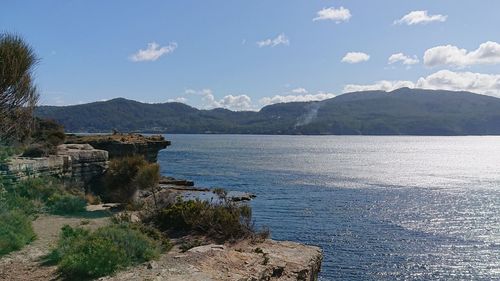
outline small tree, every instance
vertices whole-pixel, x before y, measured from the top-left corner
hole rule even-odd
[[[156,189],[158,186],[160,175],[160,168],[158,164],[149,163],[140,155],[136,155],[110,160],[109,167],[103,179],[104,197],[108,200],[115,202],[131,202],[138,189],[141,190],[151,189],[156,206]]]
[[[21,37],[10,34],[0,34],[0,141],[9,142],[24,141],[30,134],[33,122],[33,113],[39,97],[36,88],[33,83],[32,74],[33,69],[37,62],[37,59],[32,49]]]
[[[158,207],[156,195],[156,188],[158,187],[160,176],[160,166],[155,163],[145,163],[139,170],[134,180],[138,187],[138,188],[143,190],[150,189],[152,193],[155,207],[158,211]]]

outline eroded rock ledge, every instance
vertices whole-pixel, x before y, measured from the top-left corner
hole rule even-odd
[[[93,178],[101,176],[108,167],[108,152],[103,150],[98,150],[87,144],[65,144],[58,146],[56,155],[51,155],[47,157],[30,158],[26,157],[16,157],[10,158],[8,162],[0,166],[0,174],[15,179],[23,179],[28,177],[49,176],[55,176],[61,178],[73,179],[84,184],[90,182]]]
[[[206,245],[193,248],[182,254],[178,249],[174,249],[161,257],[158,261],[151,262],[119,273],[115,276],[101,278],[102,281],[135,280],[164,280],[179,281],[190,280],[194,281],[221,280],[255,281],[268,280],[290,280],[311,281],[316,280],[321,267],[322,257],[322,250],[318,247],[305,245],[293,242],[268,240],[256,243],[246,240],[233,245]]]
[[[158,135],[150,136],[145,136],[138,134],[126,134],[114,133],[116,134],[104,135],[87,135],[83,136],[77,135],[68,135],[65,143],[80,144],[88,144],[97,149],[108,151],[110,159],[139,154],[144,156],[146,160],[152,163],[156,162],[158,153],[160,150],[164,149],[171,144],[170,141],[165,140],[163,136]]]

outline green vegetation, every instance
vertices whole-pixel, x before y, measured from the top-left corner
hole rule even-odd
[[[52,118],[64,125],[66,129],[75,132],[110,132],[113,128],[123,132],[139,131],[146,132],[191,133],[287,134],[327,134],[350,135],[429,135],[500,134],[500,99],[493,97],[464,92],[437,91],[404,88],[391,92],[373,91],[343,94],[331,99],[318,102],[301,102],[269,105],[256,112],[233,112],[225,109],[199,110],[180,103],[146,104],[124,99],[115,99],[110,101],[63,107],[43,106],[37,109],[37,116]]]
[[[32,79],[32,72],[37,60],[36,56],[31,48],[21,37],[10,34],[0,34],[0,142],[7,143],[17,143],[25,141],[30,135],[32,127],[33,112],[38,100],[38,95]]]
[[[220,204],[213,204],[209,202],[197,200],[183,201],[179,201],[163,209],[156,217],[155,222],[160,229],[175,232],[181,231],[194,233],[204,235],[219,242],[232,241],[251,236],[253,233],[251,216],[252,212],[250,207],[246,205],[240,205],[227,201]]]
[[[51,120],[36,118],[34,125],[34,129],[32,133],[30,141],[31,143],[25,148],[22,156],[27,157],[40,157],[47,156],[56,152],[57,146],[63,143],[66,137],[63,127]]]
[[[131,202],[138,189],[153,189],[157,186],[160,176],[159,164],[148,163],[141,155],[137,155],[116,159],[112,159],[109,164],[109,167],[104,177],[100,192],[106,200],[113,202],[121,202],[126,203]]]
[[[23,246],[31,242],[35,237],[32,227],[32,221],[38,213],[46,211],[52,213],[65,215],[83,211],[85,210],[86,202],[72,190],[56,179],[50,178],[40,178],[28,179],[17,182],[13,182],[0,176],[0,256],[19,249]]]
[[[29,214],[31,214],[42,211],[47,211],[56,214],[66,215],[81,212],[85,210],[86,202],[81,191],[78,188],[66,185],[62,181],[55,178],[47,177],[43,177],[39,178],[31,178],[8,185],[5,188],[11,199],[12,200],[21,206],[25,206],[24,211]]]
[[[71,280],[89,278],[95,278],[111,274],[122,268],[154,259],[158,257],[162,248],[161,243],[148,236],[148,234],[140,231],[141,227],[131,225],[131,224],[122,223],[120,224],[114,224],[100,228],[93,232],[79,228],[73,228],[69,226],[63,226],[57,247],[53,251],[48,257],[49,262],[56,263],[61,274]]]
[[[31,220],[27,215],[22,212],[15,210],[6,211],[0,212],[0,256],[1,256],[20,249],[25,245],[29,243],[35,239],[35,234],[32,227]]]
[[[83,212],[86,210],[87,203],[85,199],[80,196],[77,196],[69,194],[54,194],[48,198],[47,203],[48,208],[50,213],[62,215],[69,214],[73,214]]]

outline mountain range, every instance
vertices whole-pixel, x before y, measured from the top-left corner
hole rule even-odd
[[[285,103],[275,104],[264,107],[259,111],[234,111],[220,108],[208,110],[201,110],[178,102],[152,104],[119,98],[107,101],[68,106],[39,106],[35,114],[39,117],[52,119],[64,125],[67,132],[108,132],[115,130],[122,132],[165,133],[198,133],[255,134],[360,135],[500,135],[500,98],[466,92],[402,88],[390,92],[380,91],[366,91],[343,94],[330,99],[319,101]]]

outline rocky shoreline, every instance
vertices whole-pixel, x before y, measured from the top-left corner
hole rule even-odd
[[[183,248],[181,241],[174,241],[185,237],[172,239],[174,246],[169,252],[162,254],[158,260],[130,268],[109,277],[104,277],[98,280],[249,280],[299,280],[308,281],[317,280],[323,257],[320,247],[304,245],[296,242],[282,241],[253,237],[230,243],[216,244],[209,240],[204,240],[188,250]],[[133,154],[141,154],[150,161],[156,162],[158,151],[171,144],[162,137],[145,137],[138,135],[115,135],[106,136],[70,137],[75,143],[67,143],[59,146],[55,155],[42,158],[13,157],[7,165],[0,167],[3,175],[20,179],[24,178],[50,175],[80,181],[85,185],[103,173],[108,166],[110,158]],[[27,246],[25,250],[13,253],[0,259],[0,278],[7,276],[13,280],[47,280],[36,277],[38,273],[57,281],[57,275],[53,268],[49,270],[38,260],[23,257],[23,251],[35,251],[38,257],[46,255],[57,237],[53,235],[61,229],[50,229],[55,221],[67,221],[73,224],[78,224],[80,218],[66,219],[51,215],[45,215],[34,223],[43,231],[36,234],[43,239]],[[217,189],[199,188],[192,181],[162,176],[155,194],[151,191],[141,190],[136,197],[146,204],[153,205],[151,199],[167,202],[174,202],[180,197],[186,200],[198,199],[213,202],[219,200],[229,200],[233,202],[249,201],[255,198],[254,194],[243,192],[227,192],[222,199]],[[102,205],[89,205],[87,209],[90,225],[94,224],[93,214],[113,211],[107,214],[120,212],[119,204],[106,204]],[[16,279],[15,268],[27,269],[20,276],[31,279]],[[106,224],[100,215],[96,222],[100,225]],[[9,260],[21,263],[15,266]],[[96,149],[93,145],[105,144]],[[127,212],[132,220],[134,213]],[[102,149],[112,147],[111,151]],[[44,232],[51,233],[49,238]],[[140,220],[138,215],[133,220]]]

